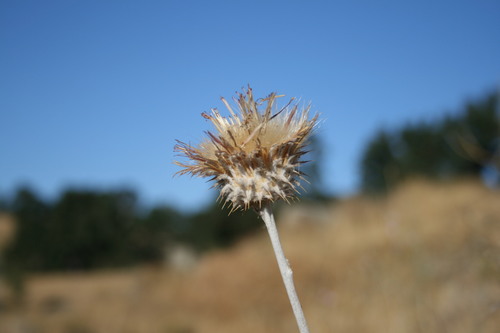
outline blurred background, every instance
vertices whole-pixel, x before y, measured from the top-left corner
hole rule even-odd
[[[200,115],[214,107],[227,114],[220,97],[230,99],[250,84],[257,98],[273,92],[286,95],[281,106],[294,97],[320,115],[321,123],[313,139],[306,169],[310,183],[298,204],[275,206],[284,248],[294,270],[297,287],[312,332],[496,332],[500,324],[500,22],[500,3],[493,1],[396,2],[392,1],[275,1],[235,2],[212,1],[0,1],[0,332],[86,333],[97,332],[191,333],[198,332],[292,332],[297,329],[263,225],[254,212],[229,214],[214,202],[217,194],[204,179],[172,176],[179,168],[173,164],[175,139],[196,145],[212,125]]]

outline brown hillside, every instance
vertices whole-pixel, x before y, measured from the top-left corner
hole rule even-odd
[[[278,217],[284,250],[294,270],[297,289],[312,332],[382,332],[386,333],[423,332],[497,332],[500,325],[500,193],[486,188],[473,181],[439,185],[415,180],[403,186],[385,199],[352,198],[328,207],[314,207],[290,208]],[[49,333],[197,333],[298,332],[267,236],[263,233],[241,243],[230,251],[208,254],[190,273],[154,268],[138,268],[134,270],[32,277],[28,283],[24,305],[17,309],[0,300],[0,333],[32,332]],[[308,220],[301,224],[283,223],[284,216],[288,220]]]

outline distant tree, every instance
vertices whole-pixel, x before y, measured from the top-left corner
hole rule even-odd
[[[364,152],[361,167],[362,187],[364,191],[371,193],[378,193],[387,191],[390,186],[397,181],[400,176],[399,167],[393,149],[393,140],[389,134],[384,131],[380,131],[370,142]]]
[[[17,192],[12,200],[5,200],[2,209],[16,216],[15,221],[16,225],[15,228],[14,241],[9,242],[1,255],[0,262],[0,279],[12,288],[19,300],[21,300],[24,290],[25,274],[25,267],[42,267],[44,260],[44,253],[37,250],[43,246],[44,225],[40,221],[39,217],[46,218],[50,213],[50,209],[46,203],[38,197],[34,191],[27,187],[22,187]]]
[[[45,223],[49,218],[51,214],[51,209],[49,205],[38,197],[33,190],[23,187],[18,190],[13,200],[11,208],[16,220],[16,232],[15,241],[10,244],[5,253],[5,261],[7,266],[14,270],[23,270],[27,268],[39,269],[43,268],[47,258],[44,252],[47,239],[47,224]]]
[[[8,211],[10,210],[10,206],[8,201],[5,197],[1,196],[0,197],[0,212],[4,211]]]
[[[47,245],[48,257],[52,259],[46,263],[46,269],[87,269],[99,267],[124,265],[130,263],[132,259],[129,253],[130,247],[130,230],[135,222],[136,214],[136,195],[130,191],[122,191],[106,193],[98,193],[90,191],[69,191],[64,193],[54,207],[53,213],[48,223],[48,235],[51,239]]]
[[[184,216],[172,208],[164,206],[160,206],[152,209],[147,213],[145,217],[139,219],[134,225],[130,233],[132,247],[134,254],[139,262],[148,261],[160,261],[164,258],[166,247],[170,242],[176,242],[181,236],[186,225]]]
[[[186,221],[187,227],[179,239],[192,246],[199,251],[203,251],[219,247],[225,247],[229,246],[242,237],[254,231],[262,226],[261,221],[257,220],[253,214],[244,214],[239,211],[229,215],[229,210],[222,209],[216,204],[210,206],[205,210],[189,217]]]
[[[479,176],[486,166],[491,165],[500,170],[499,142],[500,132],[500,126],[498,112],[495,108],[498,104],[498,95],[492,94],[481,100],[468,104],[463,112],[432,123],[423,122],[406,126],[389,136],[383,132],[376,135],[368,144],[361,162],[362,187],[365,192],[381,192],[386,191],[402,180],[414,176],[422,176],[435,179],[448,179],[463,175],[474,175]]]
[[[462,121],[454,124],[453,128],[448,135],[451,146],[456,154],[467,162],[468,171],[478,173],[487,166],[491,166],[500,172],[500,105],[499,94],[492,94],[483,100],[468,104],[465,111]]]
[[[438,168],[443,149],[439,134],[436,129],[430,125],[424,124],[420,124],[416,126],[410,126],[403,129],[399,136],[400,153],[398,157],[402,172],[406,175],[420,174],[430,177],[434,176],[437,172],[436,168]]]
[[[13,201],[12,210],[17,223],[17,230],[15,240],[6,251],[5,257],[6,263],[11,267],[15,266],[25,271],[32,271],[86,269],[126,265],[136,262],[140,256],[138,252],[139,244],[134,243],[131,233],[137,222],[136,197],[132,191],[120,191],[105,193],[90,191],[82,191],[70,190],[62,194],[55,204],[48,204],[38,198],[31,190],[23,188],[19,190]]]

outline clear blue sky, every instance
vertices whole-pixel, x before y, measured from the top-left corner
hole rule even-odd
[[[357,189],[360,153],[369,138],[381,127],[389,128],[412,121],[431,118],[456,109],[467,99],[480,96],[500,84],[500,1],[122,1],[2,1],[0,6],[0,194],[10,194],[20,184],[30,184],[41,194],[52,198],[69,185],[106,189],[127,185],[137,190],[145,203],[166,202],[183,209],[195,209],[209,202],[215,194],[204,180],[172,176],[175,171],[173,147],[175,139],[197,143],[210,126],[199,114],[213,107],[224,109],[219,96],[229,98],[247,84],[253,86],[255,95],[262,97],[273,91],[300,98],[323,116],[319,134],[325,146],[324,187],[332,193],[349,194]]]

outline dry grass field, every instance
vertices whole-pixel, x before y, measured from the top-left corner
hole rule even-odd
[[[292,266],[297,289],[312,333],[324,332],[431,333],[500,332],[500,192],[486,189],[476,181],[464,181],[448,184],[435,184],[422,181],[409,182],[384,199],[350,198],[330,206],[313,206],[293,207],[283,210],[277,219],[285,252]],[[214,252],[207,255],[189,272],[157,267],[141,267],[129,270],[76,274],[61,274],[34,276],[28,279],[24,302],[16,307],[9,305],[7,292],[0,294],[0,333],[147,333],[265,333],[298,332],[267,235],[263,232],[243,241],[228,251]]]

